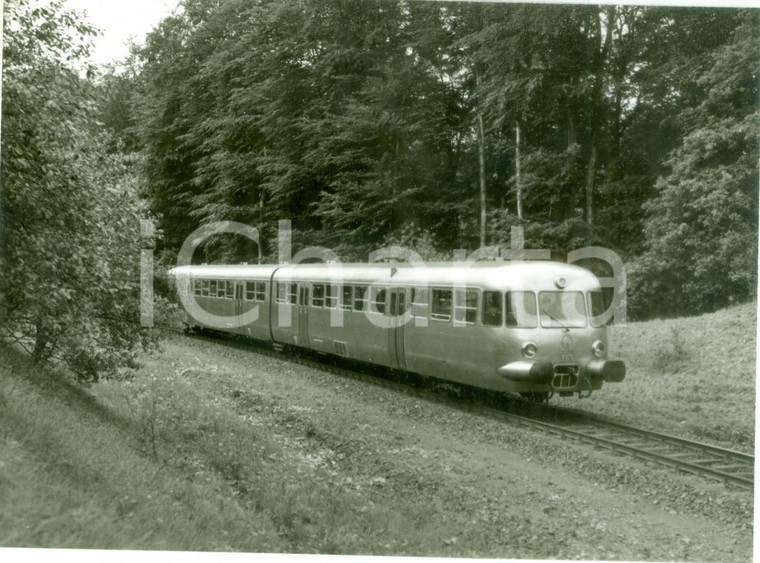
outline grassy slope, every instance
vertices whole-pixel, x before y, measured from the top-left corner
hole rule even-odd
[[[280,550],[283,546],[259,538],[278,538],[270,532],[273,523],[265,516],[251,512],[241,513],[234,499],[225,493],[226,485],[219,474],[210,471],[199,483],[188,479],[186,474],[152,454],[143,423],[146,419],[103,406],[88,393],[30,365],[27,360],[6,349],[0,349],[0,535],[0,546],[84,548],[121,548],[138,547],[148,549],[229,549],[233,546],[250,550]],[[138,411],[146,406],[133,403]]]
[[[625,360],[627,367],[626,380],[619,384],[608,384],[588,400],[554,399],[555,403],[610,415],[619,421],[660,431],[689,437],[747,451],[753,451],[754,433],[757,303],[750,303],[695,317],[634,323],[621,327],[613,327],[610,332],[610,356]]]
[[[433,553],[432,543],[438,535],[457,534],[455,522],[430,522],[435,529],[416,526],[409,516],[381,500],[367,511],[366,500],[332,484],[316,468],[308,480],[287,458],[287,448],[278,442],[276,428],[252,425],[221,398],[195,386],[180,360],[153,356],[131,381],[103,382],[89,392],[68,384],[59,376],[42,372],[12,351],[0,349],[0,546],[217,550],[257,552],[292,551],[330,553],[381,552],[387,537],[403,537],[423,553]],[[559,402],[612,415],[623,421],[750,450],[753,437],[755,305],[745,305],[703,317],[636,324],[612,329],[612,353],[628,361],[629,375],[624,384],[607,386],[587,401],[563,400]]]
[[[286,444],[278,443],[278,428],[253,426],[223,399],[195,386],[184,370],[161,356],[152,357],[131,381],[102,382],[91,393],[65,383],[60,377],[40,371],[12,351],[0,349],[0,546],[25,547],[155,549],[258,552],[367,553],[386,550],[387,537],[404,537],[424,553],[440,543],[438,535],[455,533],[433,521],[421,528],[389,502],[367,504],[367,499],[335,485],[322,468],[313,468],[306,477],[301,466],[293,463]],[[176,357],[177,349],[186,352],[189,343],[183,338],[180,345],[169,343]]]

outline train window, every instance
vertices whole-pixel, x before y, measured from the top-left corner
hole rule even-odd
[[[345,285],[342,289],[342,295],[340,304],[340,308],[344,310],[351,310],[353,301],[353,287],[349,285]]]
[[[442,289],[432,289],[431,318],[437,320],[447,321],[451,319],[452,299],[452,290]]]
[[[429,305],[429,292],[427,288],[412,288],[411,292],[411,304],[412,316],[418,318],[427,318]]]
[[[215,280],[211,280],[209,284],[209,296],[212,297],[216,297],[217,295],[217,281]]]
[[[340,286],[331,284],[325,286],[325,307],[332,308],[336,308],[338,301],[338,296],[340,292]]]
[[[294,305],[297,303],[297,294],[298,288],[297,283],[290,283],[288,287],[287,302]]]
[[[222,298],[224,298],[226,294],[226,284],[224,280],[219,280],[221,281],[217,281],[217,297]]]
[[[259,302],[264,302],[266,299],[266,282],[256,282],[255,287],[255,300]]]
[[[372,286],[370,293],[370,307],[369,311],[373,313],[377,313],[384,314],[385,310],[386,293],[386,289]]]
[[[534,292],[529,292],[516,291],[512,292],[507,292],[505,297],[506,313],[506,325],[509,327],[526,328],[535,328],[537,325],[536,297]]]
[[[229,299],[233,299],[234,295],[234,282],[230,280],[226,281],[226,298]]]
[[[542,327],[551,328],[578,328],[585,327],[587,323],[587,316],[584,296],[581,292],[569,291],[562,292],[558,291],[548,291],[539,293],[539,311]]]
[[[254,282],[246,282],[245,285],[245,292],[244,299],[248,301],[253,301],[255,296],[255,286]]]
[[[503,312],[502,295],[500,292],[490,291],[483,291],[482,317],[482,321],[485,326],[501,326],[503,322]]]
[[[193,282],[194,294],[199,297],[202,293],[201,288],[201,280],[197,279],[196,278]]]
[[[405,315],[411,307],[411,303],[407,301],[407,289],[401,289],[398,294],[399,303],[398,304],[398,315]]]
[[[456,290],[454,295],[455,299],[454,304],[454,317],[456,322],[463,322],[467,324],[473,324],[476,322],[477,310],[477,290],[471,289],[466,290]]]
[[[209,280],[202,280],[202,296],[208,297],[209,295],[209,287],[210,283]]]
[[[614,298],[614,288],[610,287],[605,287],[598,290],[587,293],[588,306],[592,327],[601,327],[613,324],[614,320],[613,312],[610,311]]]
[[[277,283],[277,288],[276,303],[285,303],[287,298],[287,283]]]
[[[312,291],[312,307],[324,307],[324,298],[325,286],[322,284],[314,284]]]
[[[362,311],[366,310],[367,296],[367,286],[355,286],[354,291],[354,311]]]

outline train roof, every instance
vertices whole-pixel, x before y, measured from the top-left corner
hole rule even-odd
[[[193,277],[202,277],[218,279],[240,279],[253,278],[258,279],[269,278],[276,270],[282,266],[277,264],[253,265],[243,264],[225,265],[219,264],[205,264],[201,265],[191,265],[176,267],[168,271],[172,275],[189,275]]]
[[[514,286],[553,287],[555,279],[560,276],[566,278],[569,288],[576,284],[586,288],[599,286],[598,281],[593,273],[584,268],[554,261],[533,261],[515,262],[483,261],[479,262],[430,262],[417,264],[407,263],[336,263],[261,265],[206,265],[177,267],[170,272],[175,275],[221,279],[263,279],[272,277],[276,281],[305,280],[315,282],[336,283],[349,282],[381,285],[387,283],[414,285],[481,285],[485,287],[509,287]]]

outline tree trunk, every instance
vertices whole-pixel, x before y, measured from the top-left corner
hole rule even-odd
[[[596,131],[592,132],[591,151],[588,164],[585,194],[585,203],[584,212],[586,223],[591,226],[594,226],[594,215],[593,197],[595,186],[595,180],[597,161],[597,138]]]
[[[570,148],[577,143],[577,132],[575,122],[575,118],[572,111],[569,107],[567,117],[567,148]]]
[[[602,46],[602,39],[601,12],[597,12],[594,18],[595,22],[596,46],[594,54],[594,81],[592,97],[591,128],[591,147],[586,177],[584,213],[586,222],[590,226],[594,226],[594,199],[595,183],[598,161],[598,147],[601,125],[601,111],[603,87],[603,70],[606,57],[610,48],[615,9],[613,5],[607,8],[607,26],[604,46]]]
[[[46,331],[41,322],[37,322],[35,326],[36,327],[35,336],[35,345],[31,354],[31,358],[34,363],[41,363],[46,359],[45,352],[48,342],[48,338]]]
[[[259,213],[259,227],[258,225],[259,233],[258,256],[258,264],[262,263],[263,248],[262,250],[263,239],[262,232],[264,228],[264,191],[260,187]]]
[[[397,138],[395,145],[395,148],[391,182],[392,182],[392,204],[391,227],[391,231],[395,230],[396,225],[403,225],[403,221],[399,221],[398,212],[399,208],[397,204],[397,200],[398,194],[397,190],[399,175],[398,169],[399,165],[400,142]]]
[[[479,163],[480,197],[480,246],[484,247],[486,244],[486,181],[485,156],[485,148],[484,150],[485,140],[484,127],[482,113],[479,112],[477,117],[478,123],[478,147]]]
[[[521,178],[521,130],[519,121],[516,120],[515,125],[515,175],[516,197],[517,216],[519,220],[523,219],[522,193]]]
[[[486,234],[487,200],[486,168],[485,155],[485,134],[483,118],[483,101],[480,97],[482,90],[482,70],[477,63],[474,63],[472,68],[474,75],[476,88],[474,94],[477,106],[477,133],[479,176],[480,214],[480,228],[479,239],[481,248],[485,247],[487,240]],[[482,6],[477,6],[477,10],[474,10],[476,18],[476,26],[480,32],[486,27],[486,23],[484,19],[484,12]]]

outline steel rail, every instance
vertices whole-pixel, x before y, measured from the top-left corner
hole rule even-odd
[[[594,429],[604,430],[610,428],[625,429],[624,434],[633,434],[649,437],[654,445],[666,444],[672,447],[680,447],[701,455],[707,454],[714,457],[706,462],[714,465],[725,461],[739,460],[750,465],[739,472],[731,472],[715,468],[702,462],[679,458],[679,453],[661,453],[650,447],[630,444],[609,436],[602,436],[569,426],[562,426],[531,418],[486,407],[482,407],[495,417],[516,422],[525,426],[538,427],[555,435],[570,436],[581,441],[610,450],[670,466],[693,474],[702,475],[750,490],[755,486],[752,475],[754,466],[754,456],[702,443],[614,423],[598,422]]]
[[[754,464],[754,456],[749,454],[694,440],[679,437],[664,433],[656,432],[611,421],[604,420],[594,417],[589,421],[598,426],[615,429],[619,431],[642,436],[661,443],[671,445],[692,449],[704,453],[721,456],[727,458],[733,458],[739,461]]]

